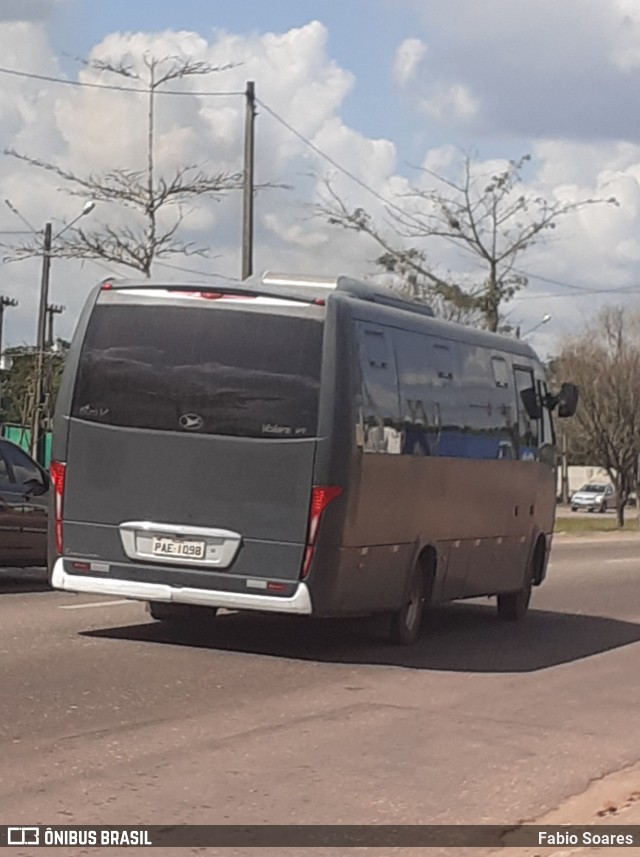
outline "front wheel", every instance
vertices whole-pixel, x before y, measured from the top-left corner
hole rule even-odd
[[[409,588],[402,607],[393,615],[391,620],[390,637],[393,642],[400,645],[410,645],[416,642],[419,635],[424,612],[426,593],[424,572],[417,566],[413,572]]]

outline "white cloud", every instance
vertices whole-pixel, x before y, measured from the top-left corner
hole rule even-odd
[[[640,66],[640,10],[637,3],[632,0],[613,0],[613,10],[617,12],[619,23],[619,32],[617,40],[613,43],[610,53],[612,62],[623,72],[630,72]]]
[[[232,60],[238,64],[230,70],[172,85],[192,93],[184,96],[159,95],[156,104],[156,156],[158,175],[170,175],[178,166],[193,163],[205,171],[234,173],[241,170],[245,105],[243,95],[247,80],[257,80],[257,97],[309,139],[313,139],[360,172],[364,180],[376,182],[393,170],[393,145],[384,141],[369,141],[342,125],[336,117],[354,77],[327,56],[327,31],[318,21],[286,32],[244,36],[217,31],[210,41],[190,32],[110,34],[91,50],[91,59],[128,61],[137,69],[144,54],[160,56],[173,54],[222,66]],[[95,174],[116,168],[143,169],[146,162],[146,97],[135,93],[50,85],[9,78],[0,95],[0,148],[11,146],[30,155],[54,161],[80,175]],[[313,253],[313,266],[329,271],[340,258],[348,258],[349,235],[338,239],[327,224],[302,222],[299,192],[273,189],[259,192],[256,199],[255,268],[306,268]],[[183,237],[211,250],[213,261],[207,262],[194,258],[169,260],[177,265],[240,276],[241,198],[238,192],[218,202],[202,199],[187,208]],[[46,219],[54,221],[54,232],[77,213],[82,201],[60,192],[62,181],[6,157],[0,160],[0,189],[39,230]],[[313,184],[301,174],[321,171],[318,156],[259,104],[257,125],[256,182],[305,184],[313,195]],[[0,48],[5,47],[6,63],[25,70],[62,76],[41,24],[0,23]],[[20,295],[20,308],[7,315],[6,342],[32,340],[39,264],[37,260],[5,266],[3,292]],[[84,266],[53,260],[51,299],[66,304],[69,312],[58,321],[60,331],[69,335],[85,294],[105,269],[89,261]],[[100,203],[85,225],[123,222],[127,212]],[[137,86],[136,82],[82,68],[77,78],[85,83],[111,83]],[[23,225],[3,206],[0,210],[0,230],[20,229]],[[201,97],[200,90],[232,92],[230,97]],[[180,274],[158,266],[158,275],[180,278]],[[346,250],[336,257],[336,248],[344,245]]]
[[[447,131],[444,145],[429,144],[415,160],[429,170],[452,176],[461,156],[457,145],[492,135],[497,151],[478,168],[489,172],[504,165],[504,133],[519,146],[524,139],[534,158],[523,189],[557,199],[617,196],[621,207],[597,206],[572,217],[521,260],[521,267],[545,277],[598,290],[640,283],[640,122],[631,108],[640,77],[628,58],[623,74],[620,51],[634,48],[631,31],[623,37],[619,30],[625,14],[622,0],[539,0],[533,9],[505,0],[432,1],[418,6],[427,23],[446,31],[446,40],[405,39],[395,54],[395,79],[417,91],[430,130],[439,126]],[[398,158],[394,126],[386,138],[371,139],[345,122],[343,106],[355,83],[354,74],[330,58],[327,30],[318,20],[284,33],[242,34],[217,31],[208,39],[191,32],[110,34],[92,49],[92,58],[138,60],[144,54],[176,54],[216,64],[238,61],[233,69],[183,83],[188,96],[158,96],[156,154],[159,172],[169,175],[177,166],[193,162],[205,170],[236,172],[241,168],[245,105],[242,96],[202,97],[199,89],[243,93],[247,80],[255,80],[259,100],[256,127],[256,178],[259,183],[288,183],[294,190],[266,189],[257,193],[254,268],[362,275],[373,273],[379,249],[369,237],[332,228],[303,206],[319,199],[325,174],[332,174],[334,187],[350,208],[363,207],[383,225],[388,214],[383,199],[408,206],[409,181]],[[3,77],[0,93],[0,145],[54,160],[78,172],[99,172],[117,167],[144,168],[146,99],[139,94],[57,86]],[[236,276],[240,273],[241,197],[236,193],[220,201],[199,199],[184,221],[185,239],[211,248],[212,262],[178,258],[174,264]],[[7,197],[39,228],[50,218],[58,228],[76,214],[82,202],[59,191],[60,182],[4,158],[0,159],[0,198]],[[581,301],[574,289],[548,307],[549,295],[564,291],[560,286],[532,279],[530,289],[511,308],[519,323],[531,327],[549,310],[554,318],[539,336],[566,329],[612,294]],[[41,22],[0,21],[0,44],[5,64],[44,74],[62,74]],[[33,341],[39,270],[38,260],[4,267],[1,292],[19,296],[20,308],[7,313],[7,341]],[[84,266],[53,260],[51,300],[65,304],[69,310],[58,323],[60,331],[69,335],[87,290],[104,271],[90,262]],[[429,257],[441,272],[453,271],[461,280],[478,272],[448,245],[428,244]],[[359,180],[360,185],[330,164],[273,116],[270,110]],[[126,216],[101,204],[86,222],[99,224]],[[0,210],[0,231],[22,227],[4,206]],[[85,68],[78,75],[83,82],[107,82],[107,78]],[[426,170],[410,177],[424,188],[434,181]],[[159,267],[157,273],[177,278],[181,274]]]
[[[425,43],[417,38],[408,38],[402,42],[396,51],[393,68],[393,74],[397,83],[403,86],[409,83],[414,77],[420,64],[427,52],[427,47]]]
[[[427,98],[422,99],[421,106],[424,113],[431,118],[444,123],[457,120],[467,121],[477,116],[479,112],[479,102],[473,95],[470,89],[466,85],[455,83],[448,86],[442,86]]]
[[[516,3],[511,0],[457,0],[456,4],[446,0],[405,0],[421,20],[425,35],[429,33],[429,51],[412,86],[418,98],[429,100],[457,85],[469,89],[481,107],[471,128],[477,136],[542,137],[638,139],[640,135],[640,116],[637,111],[621,109],[622,104],[634,104],[640,81],[640,14],[635,0],[538,0],[534,3]],[[437,40],[431,35],[436,31],[443,36]],[[443,122],[451,118],[443,113]]]

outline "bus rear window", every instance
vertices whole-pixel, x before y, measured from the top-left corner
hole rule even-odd
[[[199,307],[117,304],[96,306],[89,323],[80,360],[72,408],[72,417],[102,424],[156,430],[267,438],[288,439],[313,437],[317,430],[323,323],[319,320],[261,312]]]

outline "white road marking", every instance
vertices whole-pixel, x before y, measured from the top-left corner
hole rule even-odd
[[[636,562],[636,563],[640,562],[640,558],[636,556],[632,557],[618,558],[609,559],[605,560],[605,564],[610,564],[632,562]]]
[[[102,607],[107,607],[125,604],[140,604],[137,601],[129,599],[122,599],[118,600],[85,603],[70,605],[58,605],[60,609],[78,609]]]

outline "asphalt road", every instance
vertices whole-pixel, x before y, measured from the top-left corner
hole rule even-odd
[[[522,625],[499,624],[488,601],[437,610],[420,644],[411,650],[392,647],[371,623],[320,622],[227,614],[216,618],[210,628],[169,629],[148,619],[141,604],[52,592],[33,574],[0,572],[0,823],[52,824],[371,823],[509,823],[536,818],[603,775],[640,760],[640,684],[637,680],[640,632],[640,538],[598,541],[556,540],[547,583],[535,592],[532,613]]]

